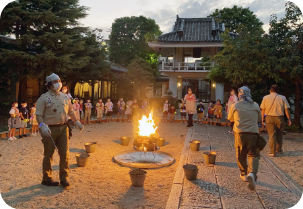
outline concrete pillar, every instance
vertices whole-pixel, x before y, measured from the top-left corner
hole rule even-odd
[[[182,97],[182,92],[183,84],[181,76],[179,79],[178,77],[178,85],[177,83],[178,87],[177,85],[178,92],[177,95],[177,99],[181,99]],[[179,85],[180,83],[180,87]]]
[[[177,96],[177,84],[178,78],[173,76],[169,77],[169,90],[171,90],[173,94],[173,96]]]
[[[216,83],[215,92],[216,96],[216,100],[220,99],[221,100],[221,104],[225,103],[224,102],[224,84]]]

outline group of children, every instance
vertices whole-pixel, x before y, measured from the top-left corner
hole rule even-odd
[[[207,121],[209,125],[212,122],[216,122],[216,125],[220,125],[220,124],[222,117],[222,112],[223,108],[221,104],[221,100],[219,98],[215,104],[212,100],[209,104],[206,110],[202,102],[202,100],[199,100],[196,109],[197,107],[197,115],[198,113],[197,123],[202,123],[203,120]],[[174,121],[177,113],[175,109],[175,106],[169,104],[167,99],[166,99],[164,104],[163,105],[163,122],[167,122],[169,117],[171,123]],[[181,123],[186,123],[186,115],[187,117],[186,109],[186,105],[182,98],[181,102],[182,101],[180,108],[180,113]],[[227,102],[226,104],[226,112],[227,110]]]
[[[13,101],[11,105],[12,106],[9,112],[10,116],[11,116],[8,121],[9,134],[8,139],[8,140],[13,141],[11,140],[16,140],[15,133],[16,129],[19,129],[19,138],[27,137],[26,132],[26,130],[28,123],[32,124],[32,127],[30,136],[37,136],[38,134],[38,122],[37,122],[35,113],[36,111],[36,102],[34,102],[32,107],[30,108],[30,112],[25,101],[21,101],[21,107],[17,108],[19,106],[17,101]]]
[[[95,113],[97,114],[97,123],[101,123],[103,117],[104,113],[106,117],[106,122],[109,122],[108,123],[112,121],[113,107],[114,106],[110,98],[107,99],[106,103],[103,103],[101,98],[99,98],[97,103],[95,107],[94,108],[91,102],[88,98],[84,104],[82,99],[75,98],[73,104],[73,108],[77,119],[78,119],[84,124],[92,124],[90,123],[91,113],[92,109],[95,109]],[[115,121],[119,122],[120,120],[120,116],[121,114],[122,122],[124,122],[125,116],[126,114],[126,119],[128,122],[132,121],[132,118],[138,116],[141,109],[143,113],[147,113],[150,107],[148,102],[146,98],[142,103],[142,106],[140,107],[135,98],[133,101],[130,98],[126,103],[123,101],[123,97],[120,97],[117,103],[118,112],[117,113],[117,120]]]

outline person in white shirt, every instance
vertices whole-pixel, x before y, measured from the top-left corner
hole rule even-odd
[[[108,98],[106,104],[105,102],[106,116],[106,122],[110,122],[112,119],[113,108],[113,104],[110,99],[111,98]]]
[[[235,91],[234,89],[231,89],[230,94],[229,101],[228,99],[228,104],[227,104],[228,106],[226,114],[230,113],[229,112],[231,105],[237,102],[238,101],[238,97],[236,96]],[[230,131],[227,132],[231,133],[235,133],[233,132],[234,122],[231,121],[231,126],[229,127],[231,127]],[[228,115],[227,116],[226,118],[228,118]]]

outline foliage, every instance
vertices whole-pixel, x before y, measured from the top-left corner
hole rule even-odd
[[[215,21],[221,21],[225,24],[225,28],[230,32],[238,33],[244,29],[245,28],[249,30],[250,31],[256,30],[260,30],[263,24],[249,8],[247,8],[239,7],[235,5],[231,8],[226,8],[226,7],[222,9],[221,10],[217,9],[213,13],[208,16],[213,17],[217,17]]]
[[[222,35],[224,45],[224,49],[217,54],[213,60],[217,63],[210,71],[209,78],[217,82],[229,81],[238,86],[244,83],[254,85],[265,81],[267,86],[271,83],[283,84],[284,90],[288,97],[295,96],[295,108],[294,121],[295,125],[300,126],[300,103],[302,91],[302,86],[303,70],[302,68],[303,24],[301,20],[301,12],[295,4],[288,2],[286,5],[286,16],[278,21],[275,14],[271,16],[269,33],[265,34],[262,30],[256,30],[252,31],[247,27],[243,26],[237,39],[231,39],[227,32]]]
[[[145,59],[149,62],[154,62],[154,59],[156,56],[153,50],[148,46],[147,41],[153,39],[157,36],[161,34],[159,27],[153,19],[147,18],[143,16],[136,17],[132,16],[130,17],[124,17],[116,19],[112,26],[112,30],[110,35],[110,39],[109,46],[110,44],[109,53],[109,57],[110,61],[121,65],[125,67],[131,63],[136,56],[141,57]]]

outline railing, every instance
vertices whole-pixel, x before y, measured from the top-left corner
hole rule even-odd
[[[205,63],[197,62],[193,63],[179,62],[162,62],[162,64],[160,67],[160,71],[179,70],[183,70],[187,71],[190,70],[201,71],[205,71],[210,70],[211,66],[215,64],[212,62],[203,62]]]

